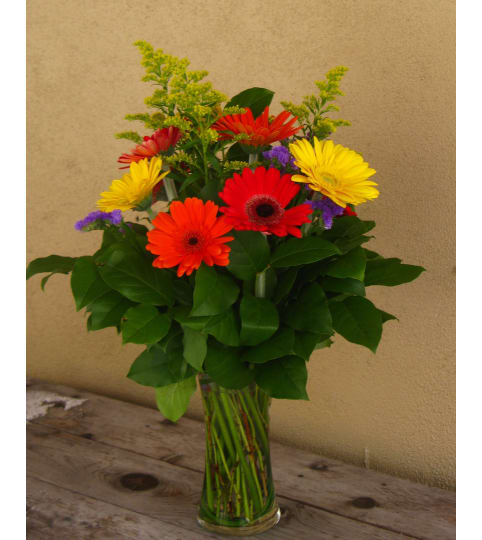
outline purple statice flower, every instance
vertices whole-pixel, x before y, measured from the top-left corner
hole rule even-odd
[[[103,212],[99,210],[94,211],[90,213],[84,218],[76,222],[74,226],[76,230],[83,231],[88,231],[98,229],[103,229],[105,223],[110,223],[115,225],[119,225],[122,220],[122,214],[121,210],[116,209],[111,212]]]
[[[294,158],[286,147],[281,145],[274,147],[270,150],[263,153],[263,157],[271,161],[271,165],[278,164],[285,168],[289,165],[295,169],[299,169],[294,164]]]
[[[324,225],[326,229],[331,229],[333,222],[333,218],[342,215],[345,209],[335,203],[329,198],[325,197],[325,198],[312,201],[307,201],[307,203],[311,205],[314,210],[321,210],[323,219]]]

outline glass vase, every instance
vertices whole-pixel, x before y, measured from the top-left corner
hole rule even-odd
[[[205,415],[206,445],[205,476],[198,520],[201,526],[217,533],[238,536],[247,536],[263,532],[272,527],[279,521],[280,511],[276,501],[271,469],[268,433],[270,397],[254,383],[239,390],[226,389],[217,384],[205,374],[200,374],[199,379]]]

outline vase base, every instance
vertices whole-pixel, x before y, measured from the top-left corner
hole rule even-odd
[[[279,522],[281,513],[277,504],[271,512],[260,518],[249,525],[236,527],[237,526],[231,526],[219,525],[209,522],[198,516],[197,520],[200,526],[205,529],[216,533],[239,537],[259,534],[266,531],[274,526]]]

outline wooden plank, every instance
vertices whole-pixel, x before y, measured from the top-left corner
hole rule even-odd
[[[455,493],[353,466],[304,451],[272,442],[271,447],[273,472],[278,494],[337,514],[425,540],[450,540],[455,538]],[[202,423],[184,417],[176,424],[170,423],[154,410],[62,386],[38,383],[31,385],[32,389],[55,390],[64,395],[88,400],[82,406],[66,411],[60,408],[50,409],[48,415],[34,421],[144,455],[169,462],[192,470],[203,471],[204,463],[204,436]]]
[[[137,540],[198,540],[202,538],[216,538],[216,536],[202,531],[193,532],[160,521],[145,515],[122,508],[33,478],[27,477],[27,539],[32,540],[71,540],[75,539],[92,540],[114,539]]]
[[[187,529],[202,537],[208,534],[201,530],[195,521],[202,479],[201,473],[74,435],[45,426],[30,424],[27,429],[27,474],[37,480],[50,483],[63,489],[74,490],[84,496],[155,519],[173,526]],[[277,526],[263,535],[264,540],[291,540],[302,538],[317,540],[400,540],[408,537],[285,499],[281,497],[280,502],[283,509],[283,517]],[[122,478],[131,473],[151,475],[155,480],[148,489],[134,491],[126,488]],[[61,507],[58,511],[60,517],[66,512]],[[159,538],[164,538],[160,524]],[[224,538],[214,534],[213,538]]]

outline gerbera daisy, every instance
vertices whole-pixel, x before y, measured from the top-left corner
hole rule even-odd
[[[300,225],[310,222],[308,215],[312,213],[311,206],[304,204],[299,205],[286,210],[286,207],[299,191],[300,187],[292,182],[289,174],[281,175],[279,170],[272,168],[267,170],[263,167],[259,167],[253,172],[250,168],[245,168],[241,175],[235,173],[233,177],[226,181],[223,191],[218,194],[229,206],[219,208],[225,214],[227,222],[237,230],[253,230],[272,233],[278,236],[285,236],[289,234],[297,237],[301,237]]]
[[[119,157],[118,162],[129,164],[133,162],[137,162],[145,158],[150,158],[164,152],[167,152],[170,148],[175,146],[182,136],[182,132],[176,127],[170,126],[165,128],[156,130],[151,136],[145,136],[143,142],[132,149],[130,154],[124,153]],[[130,166],[121,167],[122,170]]]
[[[211,126],[219,132],[221,140],[228,140],[232,139],[234,135],[242,134],[246,134],[246,137],[242,139],[242,143],[249,146],[258,147],[265,146],[289,137],[296,133],[302,127],[292,127],[297,120],[295,116],[285,124],[284,122],[290,117],[290,112],[284,111],[270,122],[269,119],[269,107],[266,107],[260,116],[254,119],[252,112],[248,107],[246,113],[225,116],[221,118]]]
[[[147,233],[148,242],[146,249],[158,256],[153,262],[153,266],[161,268],[168,268],[178,266],[177,273],[179,277],[185,274],[190,275],[194,270],[199,268],[202,262],[210,266],[217,265],[226,267],[229,263],[229,253],[231,249],[226,243],[233,240],[233,236],[221,236],[233,229],[224,217],[217,218],[218,206],[210,200],[205,203],[197,198],[187,198],[184,202],[176,201],[172,202],[169,209],[171,214],[160,212],[152,222],[155,228]]]
[[[356,205],[378,197],[379,192],[375,187],[376,183],[367,179],[377,172],[370,168],[359,154],[330,140],[320,141],[314,136],[314,148],[307,139],[302,139],[290,144],[290,150],[295,158],[295,163],[304,175],[292,175],[292,181],[306,183],[312,189],[320,192],[325,195],[338,205],[345,208],[348,203]]]
[[[134,208],[138,205],[151,194],[153,189],[169,171],[165,172],[161,174],[162,162],[161,158],[154,157],[150,160],[144,159],[136,163],[134,162],[130,164],[130,173],[123,176],[122,179],[117,179],[113,181],[108,191],[101,193],[101,198],[97,203],[97,207],[106,213],[116,209],[124,211]]]

